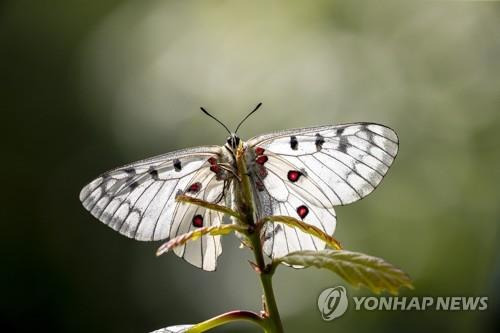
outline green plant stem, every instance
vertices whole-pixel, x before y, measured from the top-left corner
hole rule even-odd
[[[254,253],[257,263],[259,270],[259,274],[262,286],[264,291],[265,303],[265,310],[267,318],[266,318],[270,323],[271,328],[270,332],[277,333],[282,333],[283,331],[282,323],[280,317],[275,298],[272,283],[272,277],[274,272],[269,269],[264,260],[260,244],[260,238],[257,233],[251,236]]]
[[[265,330],[267,329],[266,323],[264,321],[259,315],[253,312],[249,311],[238,311],[231,311],[212,318],[205,321],[197,324],[190,328],[187,332],[190,333],[201,333],[224,324],[226,324],[235,321],[248,321],[253,323],[259,326]]]
[[[262,251],[262,243],[260,237],[260,230],[255,230],[248,237],[251,243],[257,266],[256,272],[258,272],[264,292],[264,302],[265,320],[269,325],[269,329],[265,332],[274,333],[284,333],[273,290],[272,281],[272,277],[273,271],[266,265]],[[241,207],[239,207],[240,213],[243,223],[251,226],[255,226],[253,206],[253,196],[243,151],[239,151],[237,155],[237,162],[240,173],[242,175],[240,184],[241,188],[240,195],[240,199]]]

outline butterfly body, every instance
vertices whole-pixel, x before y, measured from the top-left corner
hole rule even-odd
[[[372,192],[381,181],[396,156],[398,148],[398,139],[394,131],[385,126],[371,123],[354,123],[344,125],[315,127],[289,130],[257,136],[245,142],[234,133],[229,136],[224,146],[208,146],[180,150],[130,164],[105,173],[84,187],[80,194],[80,199],[87,210],[94,216],[115,230],[129,237],[141,240],[160,240],[172,238],[201,227],[222,224],[222,213],[175,201],[176,196],[183,194],[212,203],[229,205],[243,215],[250,224],[268,215],[288,215],[318,228],[329,235],[333,234],[337,218],[333,207],[357,201]],[[267,224],[261,235],[264,253],[271,257],[281,256],[296,250],[318,250],[324,248],[324,242],[301,231],[277,222]],[[174,249],[174,252],[192,264],[205,270],[214,270],[221,251],[220,236],[207,235]]]

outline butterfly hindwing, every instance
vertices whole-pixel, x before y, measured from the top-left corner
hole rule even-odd
[[[267,216],[276,215],[283,215],[293,217],[318,228],[328,235],[333,234],[336,223],[336,216],[333,208],[322,208],[314,206],[305,196],[301,196],[294,192],[290,192],[286,201],[279,201],[272,197],[265,186],[259,189],[255,186],[254,191],[254,196],[256,199],[256,205],[257,219]],[[263,237],[264,241],[263,248],[265,254],[273,258],[283,256],[291,252],[302,250],[319,250],[324,248],[324,242],[306,233],[279,222],[273,222],[267,224],[263,232]]]
[[[176,237],[194,230],[200,227],[205,227],[222,224],[222,220],[223,214],[197,206],[185,203],[180,203],[175,208],[173,215],[169,233],[171,238]],[[190,263],[205,270],[210,271],[214,270],[216,266],[216,260],[222,252],[220,238],[220,236],[215,236],[207,235],[198,239],[188,242],[184,245],[175,248],[174,253],[183,258]],[[217,175],[208,168],[204,168],[186,185],[185,194],[208,202],[217,203],[222,198],[224,189],[224,181],[217,179]]]
[[[85,207],[94,216],[115,230],[130,238],[146,241],[169,239],[197,227],[220,224],[221,216],[217,213],[208,211],[199,207],[176,202],[175,198],[179,193],[214,201],[224,195],[224,187],[229,180],[220,179],[211,169],[210,160],[221,160],[221,147],[212,146],[189,149],[178,151],[130,164],[105,173],[84,187],[80,194],[80,199]],[[222,253],[219,236],[207,236],[190,243],[189,247],[181,247],[175,252],[195,266],[208,270],[214,270],[217,257]],[[202,216],[203,223],[193,223],[193,218],[197,215]]]
[[[334,231],[336,223],[336,217],[333,208],[328,209],[316,207],[312,209],[306,208],[311,205],[302,198],[294,194],[292,194],[287,202],[279,202],[275,200],[264,190],[255,194],[258,199],[258,207],[260,206],[258,218],[270,215],[281,215],[290,216],[303,221],[303,222],[316,227],[325,233],[331,235]],[[264,244],[263,249],[266,254],[273,258],[283,256],[291,252],[303,250],[320,250],[324,248],[324,242],[308,234],[279,222],[273,222],[267,224],[263,233]]]

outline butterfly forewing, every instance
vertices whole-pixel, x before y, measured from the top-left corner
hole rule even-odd
[[[263,179],[264,183],[268,182],[268,190],[279,202],[284,196],[281,190],[286,187],[289,192],[293,188],[305,195],[314,189],[318,192],[318,199],[323,207],[348,204],[358,200],[372,192],[381,181],[392,163],[398,151],[398,140],[395,132],[385,126],[369,123],[357,123],[345,125],[316,127],[285,131],[254,138],[248,141],[248,146],[255,148],[262,148],[266,157],[265,168],[283,181],[276,181],[273,176],[270,181]],[[296,171],[301,173],[297,181],[288,179],[289,171]],[[273,187],[277,185],[281,188],[278,192]]]
[[[222,147],[212,146],[182,150],[140,161],[105,173],[84,187],[80,194],[80,199],[85,207],[94,216],[115,230],[128,237],[146,241],[168,239],[197,227],[220,224],[221,218],[218,213],[209,212],[199,207],[175,202],[177,194],[184,194],[210,201],[214,201],[224,195],[224,187],[231,179],[220,179],[211,169],[210,159],[221,160]],[[193,242],[187,247],[180,247],[176,253],[194,265],[207,270],[214,270],[217,258],[221,252],[220,240],[218,236],[206,236]],[[199,218],[193,219],[198,215],[202,217],[200,222]]]
[[[319,228],[328,234],[332,234],[337,220],[332,206],[348,204],[361,199],[373,191],[383,179],[398,152],[398,138],[394,131],[384,126],[371,123],[355,123],[335,126],[325,126],[290,130],[258,136],[248,141],[248,146],[254,151],[255,159],[248,164],[255,171],[251,174],[255,187],[255,196],[259,198],[256,206],[260,215],[289,215]],[[309,235],[279,223],[272,223],[264,232],[264,249],[268,255],[275,257],[297,250],[322,249],[325,245],[321,241],[309,239]]]

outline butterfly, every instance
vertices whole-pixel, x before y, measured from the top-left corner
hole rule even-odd
[[[318,228],[328,235],[332,235],[336,225],[334,206],[345,205],[360,200],[370,193],[379,185],[397,155],[399,142],[396,133],[388,127],[374,123],[355,123],[302,128],[279,131],[254,137],[245,142],[236,134],[242,123],[261,106],[261,102],[239,124],[234,132],[203,108],[203,112],[221,124],[230,134],[224,146],[203,146],[179,150],[139,161],[105,172],[82,189],[80,199],[86,209],[95,217],[113,229],[128,237],[143,241],[155,241],[171,239],[199,228],[223,224],[223,214],[206,208],[176,201],[176,197],[181,194],[236,209],[238,205],[238,192],[242,177],[249,177],[256,220],[273,215],[284,215],[293,217]],[[290,252],[301,250],[321,250],[326,246],[323,241],[301,231],[278,222],[273,222],[265,225],[261,235],[264,253],[271,258],[283,256]],[[207,271],[215,270],[218,258],[222,252],[220,236],[206,235],[174,249],[174,253],[193,265]],[[239,170],[236,161],[237,149],[243,150],[246,173]]]

